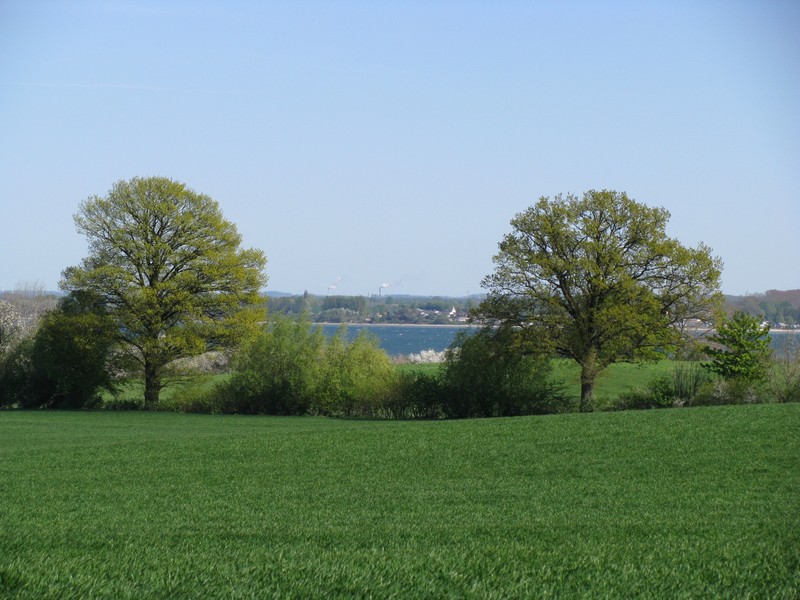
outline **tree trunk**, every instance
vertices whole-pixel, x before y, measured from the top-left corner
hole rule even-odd
[[[581,371],[581,389],[580,404],[579,408],[580,412],[591,412],[593,408],[593,393],[595,378],[599,370],[596,351],[592,350],[580,361]]]
[[[582,368],[581,381],[580,412],[591,412],[592,408],[593,400],[594,374],[587,374],[586,369]]]
[[[148,360],[145,360],[145,409],[153,409],[158,405],[161,386],[161,376],[160,369],[155,364]]]

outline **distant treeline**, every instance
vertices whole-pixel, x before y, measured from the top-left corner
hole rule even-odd
[[[417,324],[450,324],[462,322],[468,317],[470,309],[480,302],[481,297],[475,296],[457,298],[413,296],[344,296],[340,295],[318,296],[306,293],[302,295],[272,297],[268,299],[269,310],[275,314],[298,315],[304,312],[315,322],[325,322]],[[731,314],[739,310],[768,322],[772,327],[783,328],[800,327],[800,290],[779,291],[771,290],[764,293],[740,296],[726,296],[727,311]]]
[[[306,293],[298,296],[281,296],[268,298],[268,309],[270,313],[296,316],[304,313],[313,322],[349,323],[424,324],[451,324],[466,321],[469,312],[480,300],[476,297],[449,298],[445,297],[388,296],[375,295],[371,297],[334,295],[319,296]]]
[[[422,324],[450,324],[462,322],[467,318],[470,309],[479,303],[483,296],[473,296],[456,298],[436,296],[373,295],[373,297],[337,295],[318,296],[307,292],[301,295],[270,296],[267,300],[269,311],[275,314],[298,315],[305,313],[313,322],[350,323]],[[731,314],[738,310],[760,318],[776,328],[800,328],[800,289],[787,291],[773,290],[762,293],[726,297],[727,310]],[[44,290],[39,286],[27,286],[23,289],[0,292],[0,299],[12,303],[24,319],[33,323],[45,312],[55,306],[59,293]]]
[[[756,316],[770,323],[771,326],[781,328],[794,328],[800,326],[800,289],[784,291],[776,290],[770,290],[762,294],[752,294],[741,296],[726,296],[726,300],[730,313],[739,310],[751,315]]]

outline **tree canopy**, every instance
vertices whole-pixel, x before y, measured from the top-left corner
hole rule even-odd
[[[500,242],[494,270],[481,284],[490,292],[476,312],[481,319],[515,328],[520,352],[554,352],[573,359],[581,366],[581,410],[590,409],[595,378],[606,366],[618,360],[652,357],[679,342],[682,324],[689,318],[708,319],[722,301],[719,286],[721,263],[704,244],[688,249],[664,232],[670,213],[662,208],[652,208],[630,199],[624,192],[590,190],[580,198],[572,195],[543,198],[511,221],[513,231]]]
[[[66,291],[84,291],[98,298],[115,323],[121,348],[143,368],[145,379],[145,403],[151,405],[158,402],[165,365],[176,359],[201,353],[212,347],[223,346],[237,339],[263,319],[262,300],[259,293],[267,281],[263,271],[267,260],[261,250],[240,248],[241,238],[234,224],[224,219],[216,201],[192,190],[182,183],[161,176],[118,181],[105,197],[93,196],[82,203],[74,219],[78,231],[86,236],[89,243],[89,254],[80,265],[64,270],[60,287]]]

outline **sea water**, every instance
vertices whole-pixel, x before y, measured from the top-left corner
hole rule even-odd
[[[388,354],[394,357],[420,353],[424,350],[444,351],[449,347],[459,332],[465,331],[472,331],[476,329],[468,326],[424,325],[378,325],[348,324],[347,329],[347,337],[352,341],[363,329],[378,338],[381,348]],[[321,324],[323,332],[330,337],[339,329],[339,325]]]
[[[347,326],[347,338],[352,340],[363,330],[377,337],[381,347],[391,356],[395,357],[421,353],[424,350],[444,351],[449,347],[459,332],[468,331],[476,331],[476,327],[464,326],[410,325],[377,325],[351,324]],[[800,349],[800,331],[793,330],[771,331],[772,345],[777,357]],[[325,324],[320,326],[327,336],[332,336],[338,329],[340,325]]]

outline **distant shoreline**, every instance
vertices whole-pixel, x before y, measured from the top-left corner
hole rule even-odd
[[[468,328],[477,327],[477,325],[464,323],[448,324],[405,323],[373,323],[351,322],[346,323],[334,322],[313,322],[312,325],[341,326],[341,325],[352,326],[357,326],[361,327],[365,326],[372,327],[435,327],[448,328],[459,327]]]
[[[349,326],[390,327],[433,327],[450,328],[455,327],[472,328],[481,327],[477,324],[461,323],[445,324],[411,323],[375,323],[353,322],[344,323],[338,322],[313,322],[312,325],[339,326],[343,324]],[[792,329],[771,328],[768,333],[787,333],[800,334],[800,328]],[[715,328],[687,328],[687,330],[706,333],[715,331]]]

